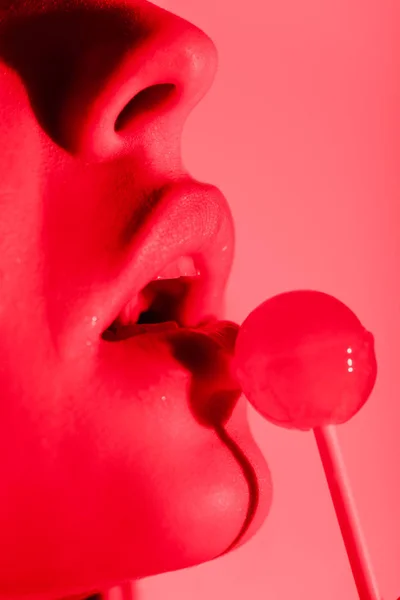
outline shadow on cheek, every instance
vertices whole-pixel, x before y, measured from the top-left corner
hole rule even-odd
[[[226,353],[211,339],[204,335],[189,331],[170,338],[171,350],[175,359],[190,372],[191,378],[189,392],[189,406],[196,420],[203,426],[215,429],[225,425],[228,421],[241,395],[241,391],[230,376]]]
[[[230,376],[226,355],[213,340],[204,335],[188,332],[187,335],[176,336],[171,343],[174,357],[192,374],[189,392],[189,402],[191,410],[196,420],[203,426],[214,429],[221,442],[230,452],[236,461],[243,475],[249,490],[249,501],[245,520],[239,533],[233,542],[222,554],[228,553],[236,546],[247,531],[257,511],[259,504],[259,483],[254,467],[236,442],[231,438],[225,427],[242,393]],[[193,334],[198,338],[193,344]]]

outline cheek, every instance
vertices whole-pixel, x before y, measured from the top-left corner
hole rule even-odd
[[[0,163],[0,192],[2,214],[6,212],[7,207],[22,219],[29,209],[33,208],[33,201],[40,191],[40,165],[42,160],[41,141],[41,133],[31,108],[27,94],[17,76],[6,68],[0,62],[0,140],[1,144]],[[9,231],[15,231],[16,223]],[[10,200],[7,204],[6,194]]]
[[[3,451],[13,456],[7,474],[3,466],[1,476],[9,491],[8,513],[0,507],[0,525],[7,556],[0,556],[0,560],[9,574],[19,564],[18,579],[48,590],[54,585],[76,586],[107,585],[129,578],[141,577],[186,567],[209,560],[224,552],[238,533],[245,519],[248,501],[248,489],[240,468],[232,455],[211,429],[200,425],[193,416],[187,400],[188,378],[160,348],[158,360],[149,360],[143,352],[131,353],[130,381],[121,389],[121,372],[114,380],[100,361],[90,376],[75,383],[73,365],[62,373],[48,370],[48,388],[25,390],[25,395],[6,426],[14,434],[3,441]],[[40,570],[50,562],[54,567],[52,572]]]
[[[33,289],[37,288],[39,263],[38,250],[40,243],[41,203],[41,171],[40,167],[42,151],[40,136],[25,93],[17,78],[0,65],[0,241],[0,319],[1,337],[4,341],[4,328],[20,315],[18,321],[25,312],[24,299],[31,298]],[[13,332],[18,324],[13,321]]]

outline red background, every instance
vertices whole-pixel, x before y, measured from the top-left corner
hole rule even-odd
[[[400,565],[399,374],[400,305],[398,276],[400,261],[399,155],[400,143],[400,4],[394,0],[327,0],[235,1],[217,0],[163,0],[155,3],[195,23],[210,35],[219,49],[220,68],[213,88],[186,123],[183,151],[188,168],[196,178],[219,185],[231,204],[237,228],[236,260],[228,292],[227,317],[241,322],[255,306],[271,295],[291,289],[311,288],[330,293],[348,304],[375,335],[379,372],[376,387],[368,403],[353,420],[338,431],[384,600],[394,600],[400,593]],[[296,597],[311,600],[356,600],[356,593],[312,434],[287,432],[264,422],[252,411],[251,420],[255,435],[270,464],[275,484],[275,499],[270,517],[256,537],[246,546],[227,557],[196,568],[143,581],[137,589],[142,600],[169,599],[289,600]]]

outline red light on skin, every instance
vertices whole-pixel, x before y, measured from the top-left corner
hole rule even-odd
[[[102,335],[119,315],[130,318],[123,308],[160,275],[169,279],[177,273],[163,271],[178,261],[178,274],[192,277],[199,270],[199,285],[192,284],[180,307],[180,320],[188,327],[209,316],[219,315],[234,255],[234,223],[228,203],[216,186],[194,180],[182,165],[181,134],[188,115],[208,91],[217,68],[217,51],[210,37],[189,22],[144,0],[24,1],[0,1],[0,384],[2,411],[0,422],[1,482],[6,494],[0,494],[0,596],[48,600],[95,595],[121,583],[196,565],[215,558],[256,531],[266,517],[271,499],[269,468],[247,425],[245,397],[232,406],[226,358],[213,362],[214,346],[193,336],[186,346],[193,356],[202,345],[201,357],[187,368],[177,359],[164,331],[110,343]],[[223,416],[225,438],[203,421]],[[249,525],[249,506],[263,485]],[[211,371],[205,384],[201,369],[203,361]]]

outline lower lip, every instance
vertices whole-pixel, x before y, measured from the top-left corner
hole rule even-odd
[[[166,393],[170,375],[179,381],[182,375],[190,380],[190,372],[198,381],[207,382],[226,392],[227,404],[209,406],[206,396],[203,402],[195,407],[195,419],[207,427],[212,427],[228,436],[237,450],[234,454],[249,488],[249,496],[241,498],[244,504],[250,499],[246,521],[242,530],[232,547],[236,547],[242,544],[254,534],[268,514],[271,502],[271,485],[268,467],[262,454],[255,442],[249,427],[246,414],[247,403],[232,370],[235,343],[240,326],[230,321],[215,319],[208,320],[195,328],[179,327],[176,322],[171,322],[148,325],[133,325],[126,340],[119,343],[104,343],[103,348],[104,371],[111,367],[113,379],[118,378],[120,386],[126,384],[130,387],[133,348],[149,357],[150,370],[143,368],[140,374],[140,384],[147,388],[154,385],[157,392]],[[165,379],[160,379],[161,372],[165,374]],[[163,388],[158,389],[161,380]],[[239,452],[241,459],[235,456]],[[116,375],[115,367],[120,374]],[[127,396],[131,392],[127,389]]]
[[[131,355],[132,345],[146,353],[150,352],[150,357],[155,373],[161,368],[160,358],[163,354],[167,365],[171,359],[176,370],[183,373],[189,379],[206,381],[210,389],[220,390],[225,400],[215,403],[214,396],[205,392],[204,405],[198,406],[199,414],[204,413],[208,426],[219,427],[227,423],[242,392],[233,369],[233,362],[236,339],[240,328],[235,322],[209,318],[195,327],[181,327],[175,322],[167,322],[155,324],[134,324],[124,328],[116,335],[111,332],[102,336],[110,352],[119,363],[120,368],[124,364],[131,364]]]

